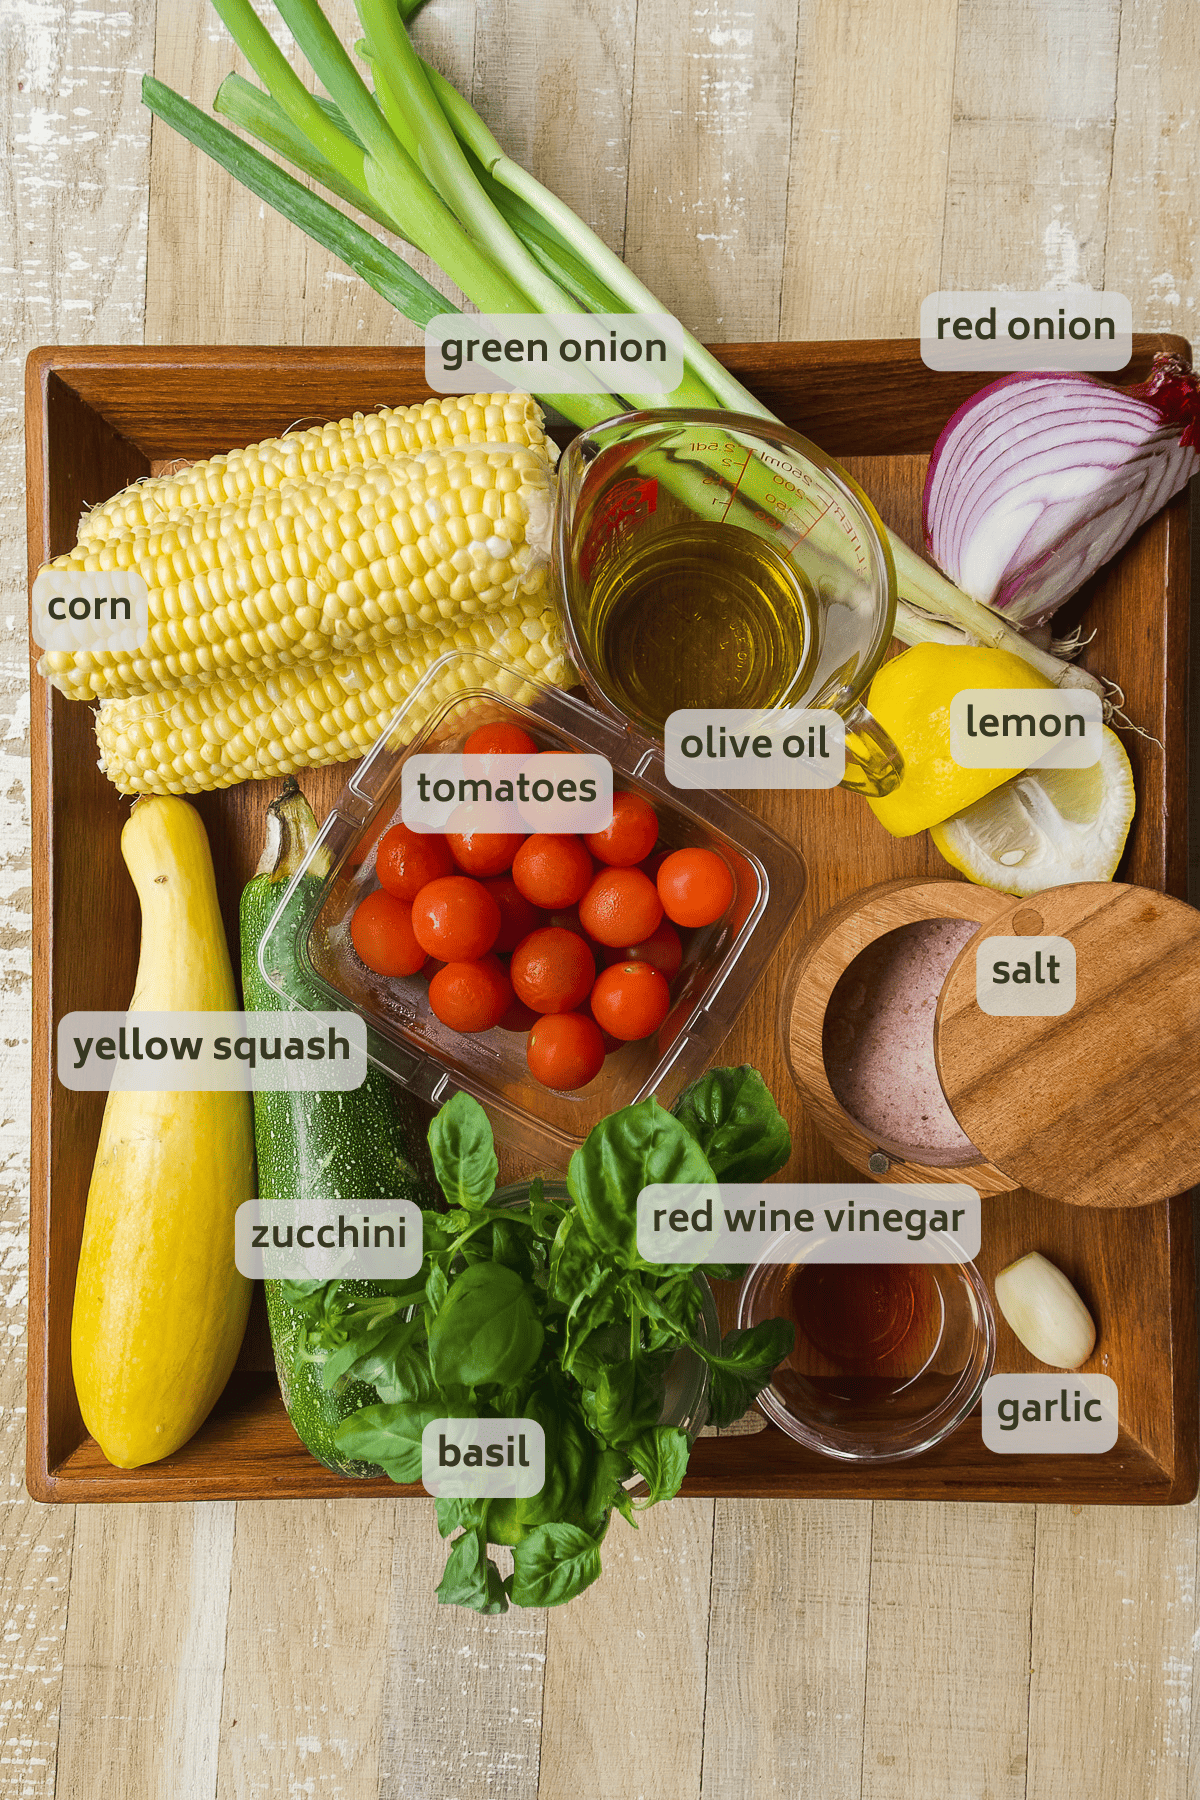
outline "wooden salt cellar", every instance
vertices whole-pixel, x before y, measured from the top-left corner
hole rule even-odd
[[[800,946],[784,991],[780,1022],[790,1066],[807,1111],[844,1158],[863,1173],[893,1182],[967,1182],[984,1195],[1023,1189],[1081,1206],[1136,1206],[1172,1197],[1200,1180],[1200,913],[1178,900],[1151,890],[1110,883],[1075,883],[1020,900],[966,882],[898,880],[867,889],[828,912]],[[936,919],[973,919],[981,927],[957,956],[942,986],[933,1028],[938,1078],[953,1114],[980,1154],[979,1160],[927,1165],[882,1147],[842,1108],[831,1087],[823,1054],[824,1015],[843,972],[868,945],[905,925]],[[1077,997],[1071,1010],[1059,1016],[997,1017],[983,1013],[976,1000],[976,951],[990,936],[1057,936],[1075,945]]]

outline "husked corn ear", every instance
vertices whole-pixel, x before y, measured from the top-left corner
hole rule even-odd
[[[122,793],[191,794],[360,757],[377,741],[398,708],[437,659],[455,649],[469,654],[436,682],[409,721],[413,734],[453,692],[485,687],[528,702],[530,678],[562,686],[574,680],[552,608],[525,602],[476,617],[432,625],[363,655],[283,669],[265,676],[227,679],[199,689],[102,702],[95,723],[102,768]],[[471,665],[470,652],[500,659],[508,668],[500,680],[492,663]]]
[[[484,445],[383,458],[352,468],[317,474],[159,526],[140,527],[127,537],[86,541],[48,566],[62,570],[135,569],[148,584],[150,624],[147,642],[140,651],[84,650],[43,654],[38,670],[71,699],[114,698],[208,684],[229,674],[260,675],[296,664],[365,652],[404,632],[508,605],[521,593],[544,593],[551,495],[549,462],[544,448],[491,449]]]
[[[531,396],[517,392],[432,399],[410,407],[388,408],[308,428],[209,458],[176,471],[134,484],[82,515],[78,530],[79,541],[103,540],[174,521],[185,512],[243,500],[284,483],[401,454],[490,443],[544,448],[552,463],[558,452],[545,434],[541,409]]]

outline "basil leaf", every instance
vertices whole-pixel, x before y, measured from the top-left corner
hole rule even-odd
[[[584,1320],[586,1328],[562,1358],[563,1367],[585,1387],[594,1386],[604,1368],[619,1362],[628,1355],[630,1333],[628,1314],[614,1311],[614,1316],[594,1324]],[[612,1296],[611,1303],[615,1309],[616,1301]]]
[[[386,1318],[377,1321],[364,1332],[328,1355],[323,1361],[320,1372],[322,1387],[329,1391],[352,1371],[357,1371],[357,1366],[385,1338],[393,1323],[391,1319]],[[355,1374],[352,1378],[362,1379]]]
[[[643,1508],[674,1497],[685,1477],[690,1451],[690,1444],[685,1432],[674,1427],[658,1426],[634,1438],[626,1448],[634,1467],[646,1480],[649,1491],[645,1500],[638,1503]]]
[[[383,1318],[328,1358],[322,1370],[322,1383],[328,1391],[343,1378],[365,1382],[376,1387],[383,1401],[402,1401],[434,1397],[425,1348],[424,1317],[404,1320],[393,1317]]]
[[[597,1256],[595,1243],[589,1235],[581,1217],[576,1211],[563,1214],[554,1239],[550,1256],[549,1296],[570,1310],[582,1297],[596,1294],[604,1284],[610,1273]]]
[[[425,1283],[425,1296],[430,1315],[436,1316],[445,1302],[449,1287],[449,1281],[444,1269],[435,1263],[431,1268]]]
[[[418,1317],[401,1325],[370,1354],[363,1358],[355,1371],[357,1378],[375,1386],[382,1402],[421,1403],[438,1399],[437,1390],[430,1370],[424,1318]]]
[[[585,1419],[595,1436],[608,1445],[623,1445],[631,1438],[655,1426],[661,1417],[664,1397],[663,1374],[672,1357],[641,1355],[637,1359],[614,1363],[602,1369],[594,1386],[582,1393],[582,1406]]]
[[[493,1262],[471,1264],[450,1286],[444,1302],[429,1327],[429,1356],[434,1377],[440,1387],[475,1387],[485,1383],[511,1384],[527,1371],[539,1357],[543,1342],[543,1328],[533,1300],[533,1292],[515,1271]]]
[[[525,1607],[549,1607],[565,1603],[591,1585],[601,1573],[600,1548],[595,1538],[578,1526],[563,1521],[537,1527],[513,1547],[514,1568],[509,1587],[512,1603]]]
[[[716,1179],[723,1182],[759,1183],[782,1168],[791,1154],[791,1135],[762,1077],[750,1064],[711,1070],[680,1095],[671,1111],[704,1152]]]
[[[429,1142],[435,1173],[450,1205],[476,1210],[484,1206],[495,1190],[498,1168],[491,1126],[479,1101],[460,1091],[438,1111],[430,1127]]]
[[[463,1231],[472,1221],[473,1215],[465,1209],[457,1208],[447,1212],[435,1212],[428,1210],[422,1211],[423,1233],[423,1251],[426,1264],[446,1254],[451,1248]]]
[[[421,1438],[425,1426],[438,1416],[459,1416],[440,1401],[416,1406],[392,1403],[365,1408],[343,1421],[334,1437],[338,1449],[354,1459],[379,1464],[396,1483],[415,1483],[421,1480]]]
[[[628,1284],[625,1289],[625,1298],[640,1309],[651,1330],[650,1344],[655,1350],[667,1344],[677,1345],[691,1340],[702,1306],[701,1292],[688,1270],[685,1280],[672,1279],[652,1286],[643,1280]]]
[[[662,1183],[711,1184],[716,1178],[697,1140],[653,1098],[602,1119],[572,1156],[568,1171],[568,1188],[592,1242],[625,1268],[653,1268],[636,1251],[637,1197],[645,1186]]]
[[[537,1179],[530,1184],[529,1201],[529,1220],[535,1234],[542,1239],[553,1239],[564,1215],[564,1209],[559,1203],[545,1198],[541,1180]]]
[[[623,1510],[622,1501],[632,1511],[628,1496],[621,1485],[632,1472],[632,1465],[628,1456],[622,1450],[607,1448],[596,1460],[591,1487],[582,1508],[582,1519],[585,1529],[601,1538],[606,1530],[608,1518],[614,1506]]]
[[[487,1555],[482,1530],[470,1530],[453,1542],[442,1579],[436,1591],[439,1603],[465,1606],[484,1614],[491,1615],[506,1612],[508,1608],[506,1586],[496,1566]]]
[[[436,1498],[434,1503],[439,1533],[443,1538],[450,1536],[455,1530],[462,1529],[477,1531],[486,1526],[487,1509],[490,1503],[487,1498]]]
[[[308,1280],[294,1281],[280,1280],[277,1284],[277,1293],[292,1306],[302,1310],[311,1310],[304,1304],[313,1302],[314,1297],[323,1297],[323,1290],[333,1284],[318,1280]]]
[[[734,1330],[726,1335],[719,1354],[694,1347],[709,1365],[708,1422],[718,1427],[731,1424],[748,1410],[776,1367],[792,1350],[795,1338],[794,1326],[788,1321],[774,1317],[746,1330]]]
[[[515,1270],[524,1277],[531,1275],[533,1267],[527,1243],[526,1230],[522,1229],[524,1221],[504,1219],[495,1221],[492,1227],[491,1260]]]

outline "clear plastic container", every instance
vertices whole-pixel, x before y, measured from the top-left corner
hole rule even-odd
[[[527,679],[481,653],[453,653],[434,664],[345,788],[264,935],[259,955],[263,976],[285,1002],[312,1010],[314,987],[326,1008],[351,1007],[367,1020],[370,1059],[395,1081],[428,1102],[440,1104],[461,1088],[486,1104],[502,1141],[549,1166],[562,1165],[601,1117],[654,1093],[665,1106],[709,1065],[773,955],[805,892],[807,871],[798,851],[723,793],[679,793],[665,779],[661,748],[572,695]],[[672,984],[672,1009],[657,1034],[611,1053],[593,1083],[570,1094],[546,1090],[527,1071],[525,1033],[499,1030],[465,1036],[447,1029],[431,1014],[424,979],[382,977],[366,969],[352,950],[349,926],[356,905],[375,887],[374,848],[386,829],[400,818],[402,765],[411,754],[455,751],[476,726],[501,720],[519,722],[543,749],[580,749],[609,759],[616,784],[642,794],[659,814],[661,850],[700,844],[721,853],[734,875],[735,895],[723,919],[690,935],[682,968]]]

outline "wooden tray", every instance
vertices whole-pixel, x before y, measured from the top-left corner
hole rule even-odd
[[[98,770],[90,709],[65,700],[33,677],[34,982],[28,1488],[37,1501],[209,1499],[397,1494],[390,1481],[342,1481],[309,1457],[289,1426],[275,1385],[260,1311],[223,1398],[202,1431],[172,1459],[135,1471],[113,1470],[84,1431],[72,1389],[69,1338],[74,1276],[103,1095],[68,1092],[54,1080],[54,1026],[71,1009],[124,1008],[132,988],[138,936],[137,903],[117,848],[126,805]],[[859,1472],[805,1451],[772,1428],[701,1438],[683,1491],[690,1495],[856,1496],[1146,1503],[1184,1503],[1197,1492],[1196,1334],[1190,1200],[1104,1215],[1016,1194],[987,1200],[981,1268],[986,1278],[1026,1248],[1040,1248],[1076,1278],[1100,1325],[1094,1366],[1118,1380],[1122,1426],[1118,1446],[1104,1457],[999,1457],[982,1448],[978,1413],[941,1448],[912,1461]],[[80,511],[168,459],[211,454],[279,432],[298,420],[426,398],[419,350],[48,349],[33,352],[27,366],[29,578],[46,558],[72,546]],[[1186,876],[1186,689],[1189,561],[1187,496],[1180,496],[1072,607],[1096,633],[1086,661],[1123,684],[1129,714],[1167,750],[1127,734],[1140,803],[1121,878],[1184,895]],[[946,418],[983,378],[926,371],[913,341],[725,347],[721,357],[782,418],[848,464],[892,526],[917,542],[924,462]],[[722,1061],[751,1060],[763,1071],[794,1131],[789,1179],[857,1179],[801,1116],[775,1029],[779,981],[803,929],[854,889],[894,876],[949,875],[927,838],[891,840],[857,798],[838,791],[753,796],[753,808],[802,845],[811,878],[803,914],[723,1048]],[[257,859],[272,781],[202,798],[232,942],[238,896]],[[308,773],[302,782],[320,818],[346,781],[347,767]],[[1188,349],[1181,338],[1138,336],[1125,383],[1143,379],[1156,349]],[[1001,1319],[998,1369],[1034,1367]]]

